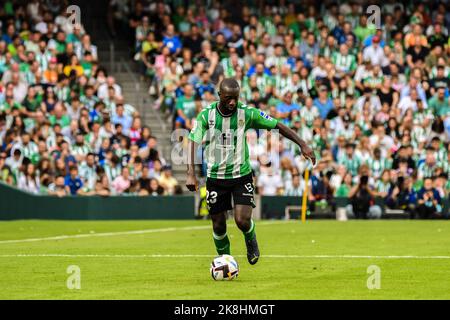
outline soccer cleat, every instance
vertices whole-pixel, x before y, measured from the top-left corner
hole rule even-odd
[[[246,240],[247,254],[248,262],[252,265],[256,264],[260,256],[260,252],[259,250],[257,241],[256,236],[252,239]]]

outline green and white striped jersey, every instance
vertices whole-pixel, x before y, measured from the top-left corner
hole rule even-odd
[[[375,184],[375,188],[377,192],[383,192],[388,193],[391,187],[391,186],[390,182],[386,182],[386,183],[381,180],[377,180]]]
[[[343,156],[338,159],[338,163],[345,166],[348,171],[354,176],[355,176],[358,174],[358,170],[362,162],[356,155],[353,155],[352,158],[350,158],[346,155],[344,154]]]
[[[293,86],[292,83],[292,78],[290,75],[286,77],[284,77],[280,75],[276,75],[275,78],[275,88],[276,92],[280,95],[282,95],[287,91],[294,92],[296,91]]]
[[[97,180],[96,167],[90,167],[85,161],[80,164],[78,168],[80,177],[82,177],[85,183],[85,186],[87,186],[89,190],[94,190],[96,181]]]
[[[117,165],[114,167],[108,163],[107,162],[104,166],[105,173],[108,178],[109,182],[110,186],[111,185],[115,178],[120,175],[121,171],[121,169],[120,165]]]
[[[427,162],[423,162],[417,167],[418,175],[419,179],[422,179],[432,177],[434,176],[434,172],[438,165],[433,165],[431,166],[426,163]]]
[[[27,158],[32,159],[33,156],[38,155],[39,155],[39,152],[38,147],[36,143],[32,141],[31,141],[26,145],[19,143],[12,147],[11,154],[13,154],[16,149],[19,149],[21,152],[22,156]]]
[[[188,137],[192,141],[201,144],[205,137],[205,157],[207,164],[207,177],[219,179],[232,179],[241,177],[251,173],[248,145],[246,139],[246,131],[251,128],[256,129],[274,129],[277,124],[277,120],[272,118],[262,111],[239,102],[238,103],[236,112],[229,116],[223,116],[218,108],[218,101],[211,104],[200,112],[197,117],[193,128]]]
[[[438,163],[446,162],[448,158],[448,153],[446,149],[446,148],[441,146],[439,149],[434,151],[435,158]]]
[[[306,107],[306,106],[301,108],[300,111],[300,118],[304,119],[306,124],[308,127],[312,127],[314,119],[315,119],[321,116],[317,107],[313,105],[311,108]]]
[[[71,153],[74,155],[86,156],[91,150],[90,146],[86,143],[82,143],[84,144],[82,145],[73,144],[71,147]]]
[[[275,83],[275,81],[273,77],[266,74],[264,74],[260,76],[256,75],[256,80],[257,86],[261,94],[261,95],[265,95],[266,89],[269,87],[273,87]]]
[[[58,98],[58,100],[66,102],[69,101],[70,97],[70,88],[67,86],[65,86],[61,87],[57,86],[54,88],[54,92],[55,94]]]
[[[351,55],[352,54],[343,55],[339,52],[337,52],[332,55],[332,61],[336,68],[336,70],[346,73],[357,70],[356,69],[357,65],[355,56]]]
[[[378,159],[372,158],[370,158],[367,162],[372,173],[374,177],[380,177],[382,173],[385,169],[391,169],[392,165],[392,163],[389,159],[385,158]]]

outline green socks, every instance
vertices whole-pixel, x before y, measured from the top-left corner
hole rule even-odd
[[[228,254],[229,256],[230,252],[230,242],[227,233],[223,235],[216,235],[213,231],[213,237],[216,248],[218,255]],[[247,232],[243,232],[245,239],[246,240],[250,240],[254,239],[256,234],[255,231],[255,224],[253,220],[251,220],[251,224],[250,228]]]
[[[224,235],[217,236],[213,231],[213,235],[214,241],[218,255],[228,254],[229,256],[230,252],[230,242],[226,232]]]
[[[251,224],[250,229],[246,232],[244,232],[245,241],[246,240],[250,240],[254,238],[255,236],[255,224],[253,220],[251,220]]]

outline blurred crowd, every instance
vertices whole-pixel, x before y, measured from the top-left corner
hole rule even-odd
[[[31,1],[1,1],[0,13],[0,181],[32,193],[62,196],[71,195],[159,195],[180,193],[178,184],[159,149],[159,145],[150,128],[143,125],[138,111],[124,100],[121,87],[98,60],[97,48],[81,24],[75,23],[66,11],[68,2],[59,0],[35,0]]]
[[[169,116],[174,128],[192,128],[197,112],[217,98],[216,86],[223,77],[235,77],[241,85],[241,100],[248,104],[265,111],[291,127],[316,150],[320,164],[312,171],[309,196],[312,202],[332,206],[335,197],[365,198],[363,209],[353,206],[357,214],[367,214],[375,197],[382,197],[388,207],[410,210],[412,215],[439,216],[442,211],[442,200],[450,194],[450,154],[449,45],[450,11],[446,0],[412,1],[244,1],[134,1],[130,3],[112,0],[110,9],[113,13],[110,25],[114,34],[121,25],[134,35],[135,59],[140,65],[141,74],[150,82],[149,93],[155,97],[155,105]],[[260,195],[301,195],[304,189],[303,174],[306,164],[300,156],[300,150],[286,139],[270,142],[254,132],[248,132],[252,163]],[[379,11],[373,9],[366,15],[367,6],[379,4]]]

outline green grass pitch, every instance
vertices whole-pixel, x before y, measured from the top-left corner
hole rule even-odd
[[[395,221],[309,221],[304,224],[298,221],[257,221],[256,229],[262,255],[257,265],[251,267],[246,260],[244,238],[231,220],[228,224],[232,251],[240,265],[240,275],[235,281],[214,282],[210,276],[209,265],[215,253],[209,221],[20,221],[0,222],[0,299],[450,299],[450,225],[448,221]],[[69,276],[67,269],[71,264],[80,267],[81,290],[68,289],[66,283]],[[368,268],[375,264],[381,272],[380,289],[367,289]]]

